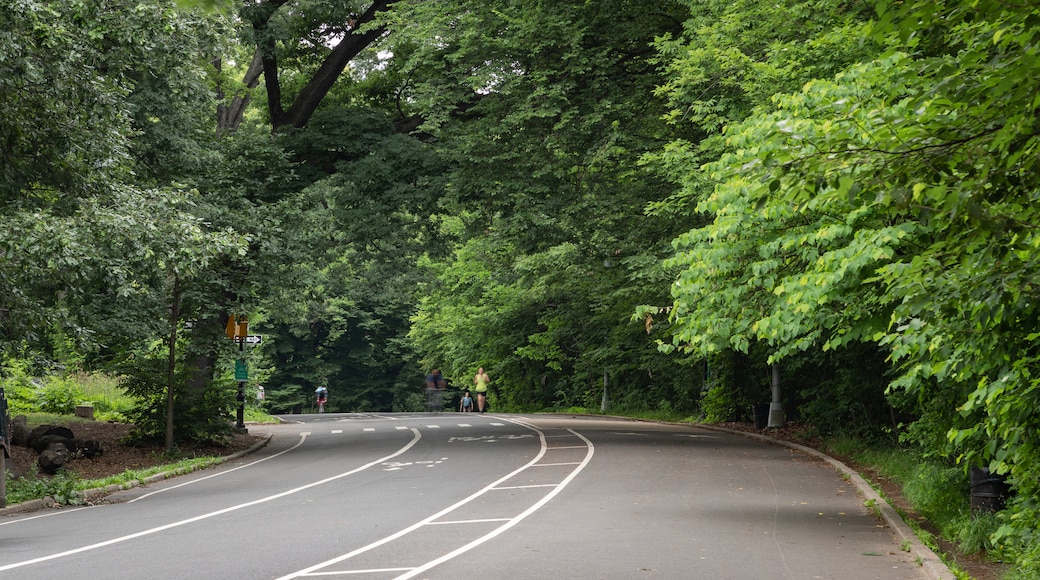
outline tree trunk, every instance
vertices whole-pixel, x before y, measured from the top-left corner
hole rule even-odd
[[[176,354],[177,336],[180,314],[180,295],[181,291],[179,277],[174,275],[169,325],[170,331],[167,376],[166,411],[164,441],[164,450],[169,453],[173,448],[174,442],[174,414],[176,367]]]
[[[268,101],[268,108],[273,130],[294,127],[298,128],[306,125],[313,114],[351,60],[386,32],[380,27],[363,33],[354,32],[360,26],[371,21],[379,13],[387,10],[393,0],[377,0],[358,18],[350,32],[337,43],[311,78],[298,94],[288,110],[283,109],[276,41],[269,31],[269,21],[286,0],[272,0],[253,12],[252,23],[258,43],[257,51],[263,72]],[[239,119],[229,119],[229,125],[237,126],[242,112],[238,111]]]
[[[783,427],[784,421],[780,375],[780,368],[778,363],[773,363],[771,369],[772,373],[771,388],[771,401],[769,410],[768,423],[767,427]]]

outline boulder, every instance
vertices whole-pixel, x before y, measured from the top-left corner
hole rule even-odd
[[[74,434],[69,428],[61,426],[48,425],[44,424],[32,429],[26,441],[26,445],[38,452],[46,448],[38,446],[37,440],[48,435],[58,435],[70,439],[74,439]]]
[[[27,419],[25,415],[18,415],[13,418],[11,424],[11,439],[10,443],[14,445],[23,446],[27,446],[27,442],[31,431],[27,424]]]
[[[98,441],[92,440],[83,440],[77,439],[72,441],[76,454],[81,457],[88,458],[93,458],[101,456],[103,453],[103,449]]]
[[[57,444],[63,444],[68,451],[73,452],[75,451],[75,446],[71,438],[55,434],[49,434],[35,439],[33,448],[38,454],[50,448]]]
[[[67,463],[71,456],[64,444],[60,443],[54,443],[51,447],[43,451],[37,458],[37,463],[42,473],[54,474],[63,466]]]

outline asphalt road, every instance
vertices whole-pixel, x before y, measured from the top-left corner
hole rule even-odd
[[[339,414],[290,416],[287,424],[250,428],[273,437],[264,449],[214,469],[113,494],[100,506],[50,510],[0,517],[0,578],[178,579],[399,578],[463,579],[512,578],[626,579],[631,578],[917,580],[929,577],[891,531],[865,508],[855,486],[826,463],[792,450],[736,435],[693,427],[599,418],[444,413],[440,414]]]

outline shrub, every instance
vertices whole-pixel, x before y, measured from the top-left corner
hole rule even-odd
[[[36,410],[40,412],[62,414],[73,414],[76,406],[86,400],[83,391],[73,379],[60,377],[47,377],[42,385],[35,390]]]

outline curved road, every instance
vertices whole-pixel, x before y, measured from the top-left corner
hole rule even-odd
[[[929,577],[881,522],[868,513],[854,487],[827,464],[791,450],[744,437],[695,427],[601,418],[444,413],[440,414],[338,414],[290,416],[283,425],[252,427],[251,432],[272,434],[271,443],[259,452],[210,470],[113,494],[103,504],[0,517],[0,578],[182,579],[341,578],[524,578],[887,579],[921,579]]]

